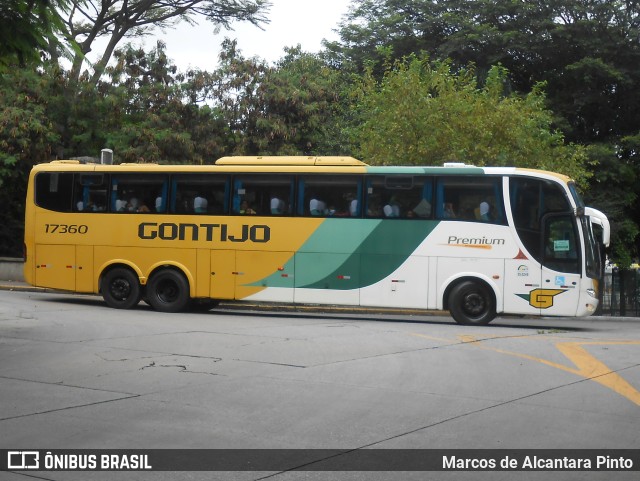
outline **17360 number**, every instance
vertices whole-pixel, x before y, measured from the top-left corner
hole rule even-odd
[[[88,225],[64,224],[45,224],[45,233],[71,234],[86,234],[88,231]]]

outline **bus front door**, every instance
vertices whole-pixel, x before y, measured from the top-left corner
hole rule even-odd
[[[545,215],[542,220],[543,232],[542,286],[537,301],[540,307],[542,315],[559,316],[576,316],[580,296],[581,278],[581,252],[575,216],[570,213],[554,213]]]

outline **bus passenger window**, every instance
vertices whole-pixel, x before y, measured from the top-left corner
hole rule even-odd
[[[103,174],[75,174],[74,197],[74,202],[73,206],[75,211],[80,212],[102,212],[106,211],[107,203],[107,189],[105,179]]]
[[[472,221],[506,225],[506,218],[502,194],[502,177],[478,177],[468,178],[457,176],[459,177],[443,177],[438,179],[437,186],[438,208],[436,212],[436,218],[445,220],[454,218],[465,221]]]
[[[203,175],[189,174],[173,176],[172,189],[174,193],[172,199],[171,211],[176,213],[191,214],[205,214],[216,215],[228,213],[228,206],[229,178],[225,175],[219,175],[207,174]],[[162,204],[158,205],[158,201],[162,200],[161,196],[156,203],[156,212],[164,212]]]
[[[49,210],[60,212],[71,212],[72,208],[73,174],[61,172],[41,172],[36,175],[35,180],[35,203],[40,207]]]
[[[350,175],[330,176],[317,175],[301,178],[299,182],[298,203],[298,214],[306,216],[352,217],[360,217],[360,200],[361,182],[359,178]]]
[[[121,213],[151,213],[153,208],[158,205],[158,197],[166,198],[167,186],[167,180],[166,176],[158,175],[131,175],[124,174],[112,176],[111,185],[111,211]]]
[[[401,218],[412,219],[426,219],[431,218],[432,192],[432,181],[429,177],[405,175],[401,176],[373,176],[366,179],[367,204],[367,217]]]
[[[293,198],[293,176],[274,174],[254,174],[237,176],[234,180],[233,203],[233,212],[237,214],[278,215],[290,215]]]

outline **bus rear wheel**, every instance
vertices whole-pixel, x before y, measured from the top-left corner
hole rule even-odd
[[[139,281],[136,275],[130,270],[126,268],[115,268],[108,271],[104,276],[101,285],[101,289],[104,300],[110,307],[120,309],[130,309],[136,306],[139,302],[141,295],[141,290]]]
[[[460,283],[453,288],[449,294],[448,303],[451,315],[457,323],[467,325],[485,325],[491,322],[496,316],[495,298],[490,288],[483,283],[468,280]]]
[[[183,311],[188,305],[190,300],[189,291],[189,284],[186,278],[180,273],[172,269],[164,269],[152,275],[146,287],[146,297],[150,305],[156,310],[163,312],[176,312]]]

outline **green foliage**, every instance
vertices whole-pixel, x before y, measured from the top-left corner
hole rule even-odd
[[[335,121],[341,106],[340,100],[343,87],[343,80],[337,71],[328,67],[318,56],[304,53],[299,48],[287,50],[286,56],[275,67],[268,70],[261,84],[259,95],[263,114],[256,122],[254,136],[259,152],[275,154],[334,154],[342,151]]]
[[[58,138],[52,124],[46,119],[47,100],[43,93],[46,89],[47,80],[45,76],[35,73],[26,73],[19,71],[0,75],[0,204],[4,206],[0,213],[0,223],[3,227],[0,231],[0,253],[17,256],[21,255],[24,212],[24,205],[22,201],[25,197],[28,174],[35,163],[49,161],[50,147]]]
[[[125,39],[138,38],[151,33],[155,30],[171,28],[181,22],[192,24],[204,19],[214,24],[216,29],[221,27],[229,28],[233,21],[247,21],[257,26],[268,21],[265,15],[271,5],[268,0],[131,0],[124,2],[120,0],[63,0],[72,6],[65,17],[64,24],[68,31],[67,37],[78,44],[72,60],[72,67],[69,75],[71,80],[70,87],[75,90],[83,74],[93,87],[98,84],[115,52]],[[97,39],[107,39],[99,53],[99,58],[92,67],[91,72],[82,71],[87,54],[93,50]]]
[[[41,59],[41,53],[48,49],[50,45],[57,49],[59,44],[55,33],[63,33],[64,27],[60,16],[56,8],[63,12],[67,4],[67,0],[4,0],[0,5],[0,73],[8,67],[23,67],[29,63],[39,63]]]
[[[275,155],[312,154],[316,155],[343,153],[339,127],[337,121],[341,118],[343,106],[341,92],[346,91],[346,80],[340,73],[330,67],[316,55],[304,53],[298,48],[288,49],[284,58],[275,66],[269,66],[254,58],[246,60],[238,50],[235,42],[225,41],[219,70],[214,74],[212,93],[233,133],[235,145],[233,153],[248,155],[270,154]]]
[[[197,90],[203,86],[203,75],[199,72],[189,72],[185,75],[177,73],[177,69],[166,56],[165,45],[160,42],[148,54],[141,49],[127,48],[116,52],[117,65],[107,70],[113,81],[108,85],[109,93],[101,102],[108,129],[104,132],[105,122],[101,122],[103,145],[113,149],[117,160],[123,162],[196,163],[211,163],[228,149],[225,138],[227,130],[219,111],[206,105],[199,106],[196,102],[200,95]]]
[[[362,158],[372,163],[385,164],[439,165],[447,161],[461,161],[480,166],[514,166],[544,169],[564,173],[583,183],[590,176],[585,167],[586,154],[584,149],[574,145],[566,146],[562,134],[552,129],[552,115],[545,107],[545,98],[540,85],[524,97],[505,93],[508,77],[505,69],[498,66],[489,70],[484,86],[479,88],[476,72],[471,68],[454,73],[449,62],[430,63],[427,59],[413,56],[405,60],[394,62],[378,83],[370,72],[364,76],[356,96],[357,124],[353,128],[353,137]]]

